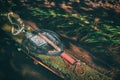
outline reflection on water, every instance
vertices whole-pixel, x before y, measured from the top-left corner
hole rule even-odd
[[[0,33],[0,80],[9,80],[7,79],[14,80],[63,80],[47,70],[41,66],[39,65],[35,65],[31,59],[22,52],[18,52],[16,47],[12,45],[15,44],[14,41],[10,40],[11,39],[6,36],[5,35],[1,30]]]

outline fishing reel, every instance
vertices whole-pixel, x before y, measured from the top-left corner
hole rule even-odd
[[[23,44],[32,52],[36,53],[37,54],[41,53],[42,54],[50,55],[51,56],[55,56],[60,55],[63,51],[63,45],[60,40],[58,35],[54,32],[46,29],[42,29],[40,30],[36,30],[31,32],[27,32],[25,35],[25,37],[23,41]],[[44,40],[41,36],[37,35],[40,33],[43,34],[45,36],[56,45],[61,49],[60,51],[56,51],[54,47],[53,47],[49,44],[48,43],[48,42]]]

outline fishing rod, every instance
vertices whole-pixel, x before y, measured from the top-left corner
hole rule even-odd
[[[50,56],[60,56],[63,60],[67,61],[70,65],[74,66],[74,70],[77,75],[80,76],[84,75],[85,73],[85,69],[82,65],[81,67],[80,60],[77,60],[73,58],[64,51],[64,47],[60,39],[59,40],[59,36],[54,32],[50,30],[44,29],[40,29],[34,24],[35,25],[25,23],[20,17],[20,16],[16,14],[13,12],[9,12],[8,15],[8,19],[9,21],[12,25],[11,34],[15,36],[20,34],[23,33],[24,33],[24,38],[22,42],[22,44],[24,44],[30,51],[35,53],[38,54],[40,53],[43,54]],[[28,29],[27,25],[31,26],[29,28],[31,29]]]

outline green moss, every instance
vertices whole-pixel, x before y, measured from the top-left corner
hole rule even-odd
[[[86,70],[86,71],[85,75],[81,76],[77,76],[75,72],[73,71],[73,67],[71,64],[72,68],[66,66],[66,65],[63,60],[60,56],[49,56],[41,54],[39,54],[31,53],[34,55],[38,58],[41,59],[43,63],[44,63],[51,68],[57,72],[59,73],[57,74],[64,78],[68,80],[84,80],[82,79],[87,80],[113,80],[111,78],[106,76],[107,75],[102,74],[95,70],[91,68],[82,62],[81,61],[81,66],[83,66]]]

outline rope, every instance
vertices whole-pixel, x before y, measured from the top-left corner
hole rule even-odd
[[[78,61],[75,65],[75,66],[74,70],[77,75],[79,76],[83,76],[86,72],[86,68],[82,65],[81,66],[80,61]]]
[[[11,31],[12,35],[18,35],[19,34],[24,30],[25,26],[24,23],[21,28],[18,24],[14,23],[10,17],[11,14],[12,16],[13,12],[9,12],[11,13],[8,13],[8,19],[13,26],[12,26]],[[14,25],[15,26],[17,26],[16,31],[15,29]]]

